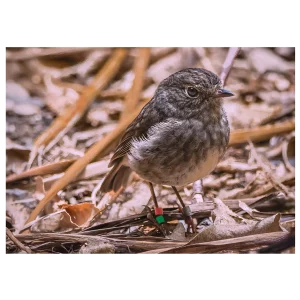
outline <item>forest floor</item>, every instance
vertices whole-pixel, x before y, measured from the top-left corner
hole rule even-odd
[[[214,171],[202,180],[189,185],[179,191],[183,201],[191,207],[193,220],[197,224],[196,233],[188,232],[172,189],[166,186],[154,186],[159,203],[164,209],[165,224],[159,226],[155,221],[149,187],[135,174],[129,186],[114,193],[100,194],[100,186],[108,170],[109,160],[123,132],[141,108],[153,95],[159,83],[170,74],[187,67],[201,67],[220,75],[229,48],[153,48],[149,49],[75,48],[8,48],[6,60],[6,175],[6,224],[7,230],[6,253],[247,253],[294,253],[295,211],[295,48],[242,48],[235,59],[225,86],[236,95],[223,101],[231,129],[230,145],[225,155]]]

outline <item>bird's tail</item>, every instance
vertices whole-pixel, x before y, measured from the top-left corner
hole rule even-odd
[[[126,187],[130,179],[132,172],[132,171],[129,167],[122,165],[120,167],[120,164],[115,164],[114,166],[109,172],[106,176],[101,186],[100,191],[104,193],[106,193],[112,191],[117,192],[121,186]]]

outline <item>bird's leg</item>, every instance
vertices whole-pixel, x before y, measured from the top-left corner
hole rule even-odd
[[[172,186],[173,189],[175,193],[183,208],[186,206],[183,201],[180,195],[175,186]]]
[[[185,205],[178,191],[175,186],[172,186],[173,189],[178,199],[182,206],[182,213],[185,219],[185,222],[188,226],[188,232],[191,227],[194,234],[196,231],[195,225],[191,216],[191,212],[190,207]]]
[[[151,195],[156,209],[158,206],[158,204],[156,196],[154,191],[153,184],[150,182],[148,182],[148,184],[150,189]]]
[[[165,220],[163,216],[163,210],[160,206],[159,208],[157,200],[154,190],[153,185],[151,182],[148,182],[150,189],[152,197],[155,207],[155,218],[158,224],[166,223],[165,222]]]

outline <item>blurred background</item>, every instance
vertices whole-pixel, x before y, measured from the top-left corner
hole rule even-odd
[[[29,168],[82,157],[90,147],[112,131],[118,124],[125,108],[127,96],[135,77],[135,61],[140,49],[128,48],[113,60],[118,65],[114,71],[103,69],[108,60],[114,55],[114,48],[6,48],[6,170],[7,176],[20,173]],[[258,207],[261,211],[270,212],[278,211],[294,213],[294,187],[295,146],[294,128],[295,98],[295,48],[242,48],[235,60],[225,86],[236,95],[223,101],[232,131],[255,129],[257,133],[265,136],[254,141],[254,145],[244,141],[233,143],[215,171],[203,180],[205,197],[218,197],[233,209],[239,209],[238,203],[239,199],[253,199],[279,190],[283,196],[266,201]],[[59,192],[48,213],[54,212],[62,205],[75,204],[89,202],[99,209],[105,208],[101,217],[102,222],[124,217],[141,211],[149,201],[150,195],[147,185],[135,177],[133,183],[106,207],[111,195],[99,195],[99,187],[107,171],[107,165],[112,152],[118,141],[117,139],[82,177],[69,184]],[[198,67],[207,69],[219,75],[229,48],[202,48],[151,48],[146,69],[143,75],[142,90],[137,102],[142,104],[147,102],[153,95],[159,83],[169,75],[183,68]],[[20,229],[45,193],[60,176],[53,170],[51,174],[45,174],[9,183],[7,187],[7,221],[14,230]],[[56,139],[46,151],[39,150],[35,157],[29,157],[36,141],[58,117],[64,115],[71,110],[84,93],[88,107],[77,107],[80,117],[67,125],[60,137]],[[156,186],[156,192],[163,206],[175,205],[176,198],[169,188]],[[86,87],[92,87],[101,69],[108,83],[102,85],[100,77],[98,91],[89,96]],[[181,195],[187,203],[193,203],[195,189],[190,185],[181,190]]]

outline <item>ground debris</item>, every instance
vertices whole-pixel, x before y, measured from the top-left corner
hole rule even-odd
[[[152,96],[160,81],[172,73],[187,67],[202,67],[220,74],[228,48],[189,48],[118,49],[112,48],[29,48],[7,49],[6,120],[7,227],[10,231],[6,249],[7,253],[106,253],[224,253],[228,252],[247,253],[284,253],[294,248],[295,210],[295,48],[242,48],[234,62],[225,86],[236,95],[223,102],[231,128],[230,147],[214,171],[203,180],[179,189],[180,195],[185,203],[191,207],[193,220],[197,226],[195,234],[189,233],[171,188],[166,186],[154,186],[158,201],[163,208],[166,224],[156,225],[149,188],[136,174],[132,174],[129,186],[115,193],[101,194],[100,187],[104,177],[109,170],[108,163],[124,129],[120,125],[132,112],[136,106],[142,107]],[[49,201],[42,208],[31,223],[25,224],[47,195]],[[68,171],[75,163],[81,167],[73,172]],[[96,155],[93,149],[95,145],[101,151]],[[47,144],[40,143],[47,133]],[[141,81],[135,79],[136,73],[140,74]],[[87,151],[92,155],[85,160]],[[68,181],[64,183],[66,173]]]

